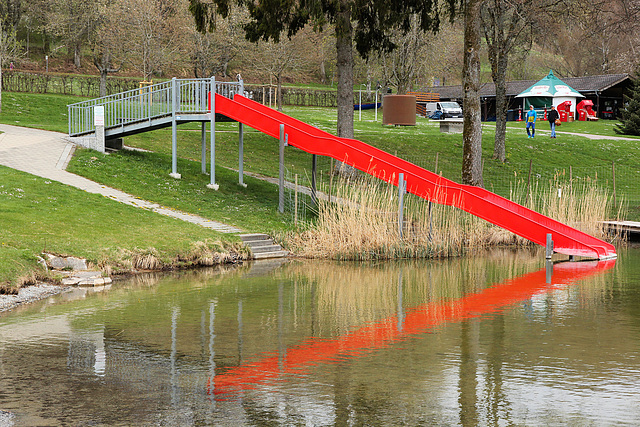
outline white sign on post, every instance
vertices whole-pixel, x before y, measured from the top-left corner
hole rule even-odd
[[[99,126],[104,126],[104,119],[105,115],[104,106],[95,106],[94,109],[94,124],[96,127]]]

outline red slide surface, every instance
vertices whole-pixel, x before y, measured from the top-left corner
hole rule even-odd
[[[437,203],[454,206],[543,246],[546,246],[546,234],[551,233],[555,252],[572,255],[604,259],[616,257],[615,247],[610,244],[522,206],[482,188],[457,183],[360,141],[354,139],[340,138],[240,95],[235,95],[234,100],[215,94],[215,111],[275,138],[279,138],[280,124],[284,124],[289,144],[306,152],[331,157],[397,186],[400,172],[404,174],[408,192]]]

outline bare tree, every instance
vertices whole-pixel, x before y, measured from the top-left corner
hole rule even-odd
[[[21,51],[21,46],[16,36],[17,32],[17,25],[20,19],[20,5],[18,1],[6,1],[0,2],[0,114],[2,111],[2,69],[11,61],[15,60],[19,55]]]
[[[109,15],[110,19],[109,24],[106,29],[114,32],[113,36],[122,41],[127,41],[122,45],[126,51],[126,63],[142,74],[144,80],[150,80],[152,75],[161,74],[164,68],[170,64],[179,56],[185,34],[185,15],[179,12],[186,12],[186,6],[177,8],[160,0],[118,0],[112,3],[114,7]]]
[[[240,52],[254,49],[245,38],[243,26],[248,21],[248,15],[245,9],[232,6],[227,19],[219,19],[216,25],[216,31],[211,33],[202,33],[193,28],[191,30],[191,55],[195,77],[207,77],[215,75],[228,76],[229,65],[237,56]]]
[[[424,38],[424,32],[419,29],[418,18],[414,15],[410,17],[411,27],[404,35],[402,32],[395,30],[391,40],[396,44],[396,48],[390,52],[381,52],[380,57],[385,81],[396,87],[398,94],[404,94],[412,89],[418,77],[421,73],[427,63],[425,59],[426,51],[426,44]]]
[[[53,0],[50,4],[50,11],[48,17],[48,28],[51,33],[61,38],[62,42],[67,46],[68,51],[73,53],[73,62],[76,69],[81,67],[82,48],[87,43],[90,36],[95,30],[95,27],[100,19],[96,9],[96,2],[92,0]]]
[[[529,24],[524,14],[524,8],[532,8],[533,2],[523,3],[518,0],[487,0],[482,6],[481,20],[488,49],[488,57],[491,67],[491,75],[495,86],[496,98],[496,125],[493,158],[505,163],[506,159],[506,122],[509,103],[506,94],[507,73],[509,62],[509,58],[514,48],[519,45],[521,46]]]
[[[253,63],[256,70],[267,74],[275,79],[277,87],[276,91],[278,95],[276,101],[278,110],[282,110],[282,78],[287,73],[292,73],[300,70],[308,64],[304,54],[309,50],[310,45],[304,32],[300,32],[291,38],[283,37],[279,42],[267,41],[262,41],[258,43],[254,52],[254,59]]]

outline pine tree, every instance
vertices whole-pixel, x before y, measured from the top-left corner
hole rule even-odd
[[[630,90],[630,95],[624,94],[624,101],[625,109],[620,110],[621,114],[620,122],[614,129],[617,134],[636,135],[640,136],[640,68],[639,68]]]

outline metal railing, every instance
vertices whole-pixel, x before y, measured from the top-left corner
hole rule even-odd
[[[104,129],[110,129],[151,120],[155,118],[174,116],[178,114],[203,114],[209,112],[209,96],[211,89],[215,86],[215,93],[231,98],[237,93],[243,93],[243,82],[217,82],[214,78],[200,79],[177,79],[172,80],[104,97],[68,105],[68,122],[69,136],[89,135],[95,132],[95,107],[104,106]]]

